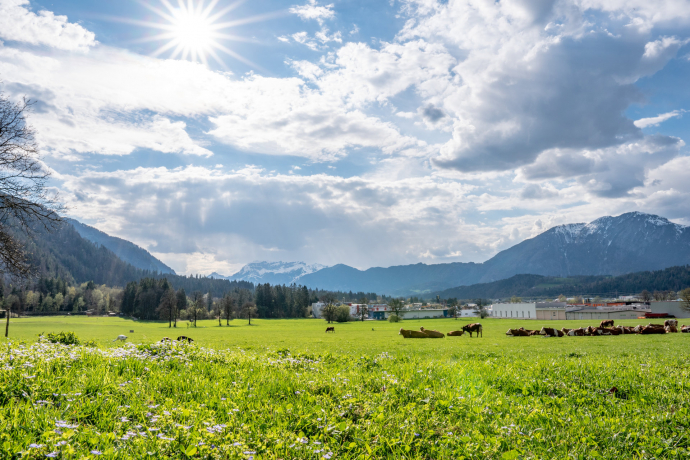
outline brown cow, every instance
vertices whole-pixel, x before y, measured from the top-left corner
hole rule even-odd
[[[678,321],[675,319],[666,319],[664,323],[664,327],[672,326],[677,327],[678,325]]]
[[[451,332],[447,333],[447,336],[461,336],[465,333],[463,332],[465,331],[459,330],[455,331],[449,331]]]
[[[602,328],[607,327],[613,327],[614,325],[614,320],[602,320],[600,323],[600,327]]]
[[[568,333],[567,335],[570,336],[584,336],[585,334],[585,329],[583,328],[579,328],[577,329],[571,329]]]
[[[432,330],[428,330],[423,327],[420,327],[420,331],[426,334],[430,338],[444,338],[445,336],[444,334],[439,332],[440,331]]]
[[[399,335],[401,335],[405,338],[429,338],[429,337],[426,333],[418,331],[410,330],[406,330],[402,328],[401,328],[399,332]]]
[[[563,337],[564,335],[562,331],[553,328],[549,328],[543,327],[542,328],[539,334],[544,336],[547,337]]]
[[[585,327],[585,335],[587,336],[591,336],[600,335],[599,330],[599,328],[590,326],[589,325],[586,329]]]
[[[528,332],[523,329],[509,329],[506,333],[507,336],[520,337],[524,337],[529,336],[529,332]]]
[[[635,332],[633,327],[629,327],[620,325],[621,326],[617,326],[617,327],[620,331],[621,334],[634,334]]]
[[[690,326],[682,325],[680,329],[681,333],[690,333]]]
[[[193,339],[190,338],[185,336],[180,336],[175,340],[180,341],[186,341],[190,343],[193,342]]]
[[[335,330],[333,326],[329,326],[331,327],[327,327],[325,332],[327,333],[329,332],[333,332],[334,334]]]
[[[479,323],[474,323],[463,326],[462,329],[463,331],[468,332],[470,333],[470,337],[472,337],[472,333],[476,331],[478,337],[481,333],[482,338],[483,336],[483,332],[482,334],[483,329],[481,324]]]
[[[641,328],[639,332],[639,334],[647,335],[652,334],[665,334],[666,332],[665,328],[663,326],[653,325],[649,325]]]
[[[564,334],[565,335],[567,336],[571,329],[563,327],[561,330]]]
[[[678,328],[677,327],[673,325],[668,325],[670,326],[666,326],[665,329],[667,333],[676,333],[678,332]]]

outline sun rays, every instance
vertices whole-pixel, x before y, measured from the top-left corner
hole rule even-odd
[[[257,69],[258,66],[226,45],[227,41],[248,42],[255,41],[249,38],[229,33],[230,29],[243,25],[262,21],[274,17],[280,13],[272,13],[243,18],[233,18],[230,13],[245,1],[240,0],[223,7],[219,7],[220,0],[178,0],[174,2],[167,0],[160,0],[160,6],[155,6],[143,0],[140,3],[159,17],[159,21],[146,21],[118,18],[118,20],[158,30],[156,34],[135,41],[138,42],[164,42],[150,54],[155,57],[163,56],[173,59],[191,60],[207,65],[210,58],[223,67],[227,67],[219,54],[225,54]]]

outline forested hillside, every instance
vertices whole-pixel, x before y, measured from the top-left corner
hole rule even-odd
[[[145,278],[161,279],[166,277],[174,289],[184,288],[187,292],[199,291],[210,292],[216,297],[237,288],[253,290],[254,286],[251,282],[219,280],[198,276],[182,276],[139,269],[123,261],[108,249],[82,238],[71,224],[63,224],[59,229],[50,232],[38,225],[33,228],[31,237],[17,230],[12,233],[23,242],[30,259],[37,271],[37,278],[58,278],[69,284],[78,284],[91,281],[98,285],[117,286],[124,287],[127,283]]]
[[[79,234],[84,238],[99,246],[103,246],[111,250],[122,260],[132,265],[137,268],[154,272],[176,274],[173,270],[144,249],[129,241],[116,237],[111,236],[95,228],[80,222],[76,220],[67,218],[65,223],[72,225]]]
[[[645,290],[651,293],[658,292],[677,292],[690,286],[690,265],[667,268],[663,270],[638,272],[614,277],[600,276],[579,276],[566,278],[550,277],[535,275],[516,275],[508,279],[492,282],[458,287],[434,293],[433,297],[467,299],[482,297],[483,298],[502,299],[518,296],[525,298],[555,298],[561,295],[569,296],[610,297],[638,294]]]

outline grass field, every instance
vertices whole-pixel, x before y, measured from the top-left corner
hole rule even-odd
[[[467,320],[411,320],[396,324],[377,322],[335,324],[336,334],[324,334],[326,323],[320,320],[252,320],[252,327],[239,319],[222,328],[214,321],[199,322],[199,328],[168,329],[167,323],[131,321],[117,318],[55,317],[12,320],[9,343],[2,344],[0,355],[0,458],[335,458],[504,459],[527,458],[689,458],[690,451],[690,335],[540,338],[508,338],[504,332],[510,327],[542,325],[534,321],[484,319],[484,338],[402,339],[397,329],[423,327],[448,332],[466,324]],[[96,340],[98,348],[37,343],[39,332],[75,331],[82,340]],[[156,344],[163,336],[187,335],[196,340],[192,346]],[[592,324],[585,321],[544,322],[544,326],[573,327]],[[128,345],[111,342],[119,333],[129,336]]]

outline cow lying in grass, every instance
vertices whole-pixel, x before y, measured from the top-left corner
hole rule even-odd
[[[408,330],[401,328],[399,332],[399,335],[401,335],[405,338],[429,338],[429,336],[425,333],[420,331]]]
[[[482,330],[483,332],[482,325],[479,323],[473,323],[463,326],[462,329],[465,332],[469,332],[470,336],[471,337],[472,337],[472,333],[475,332],[479,338],[480,334],[483,338],[483,335]]]
[[[658,334],[665,334],[666,330],[664,326],[659,324],[650,324],[646,326],[637,326],[636,329],[638,329],[638,333],[643,335]]]
[[[561,331],[553,328],[549,328],[543,327],[542,328],[540,332],[540,335],[547,337],[563,337],[565,334]]]
[[[460,330],[456,331],[449,331],[451,332],[447,333],[447,336],[462,336],[464,333],[464,331]]]
[[[440,331],[432,330],[428,330],[423,327],[420,327],[420,331],[428,335],[429,338],[444,338],[445,336],[444,334],[439,332]]]
[[[664,321],[664,327],[675,326],[673,327],[678,327],[678,321],[675,319],[668,319]]]
[[[584,336],[586,335],[586,331],[585,328],[580,328],[576,329],[572,329],[566,334],[569,336]]]
[[[506,333],[507,336],[520,337],[525,337],[530,335],[529,332],[523,329],[509,329]]]
[[[690,333],[690,326],[682,325],[681,324],[680,332],[683,333]]]

